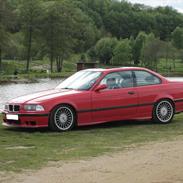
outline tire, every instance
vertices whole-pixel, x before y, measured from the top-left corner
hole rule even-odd
[[[76,123],[76,114],[73,108],[67,105],[59,105],[61,106],[57,106],[51,113],[49,124],[49,127],[51,130],[60,132],[72,130]]]
[[[153,113],[153,121],[158,123],[165,124],[170,123],[172,120],[174,115],[174,111],[175,111],[173,102],[169,101],[171,100],[162,100],[155,104],[157,105],[154,106]]]

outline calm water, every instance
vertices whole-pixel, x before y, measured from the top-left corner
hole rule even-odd
[[[10,84],[0,85],[0,110],[2,109],[4,104],[11,99],[15,98],[22,95],[29,94],[39,91],[49,89],[55,88],[56,86],[62,82],[62,80],[60,79],[53,79],[55,80],[49,79],[40,79],[38,83],[20,84]]]
[[[47,89],[51,89],[56,87],[56,86],[62,82],[62,80],[60,79],[53,79],[55,80],[47,79],[41,79],[40,78],[39,83],[23,84],[12,84],[0,85],[0,109],[2,109],[4,104],[11,99],[15,98],[22,95],[29,94],[39,91]],[[176,81],[183,81],[183,77],[176,77],[172,78],[168,78],[169,80]]]

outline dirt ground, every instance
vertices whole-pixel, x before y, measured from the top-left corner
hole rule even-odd
[[[41,169],[37,171],[26,172],[19,174],[11,174],[7,175],[1,172],[0,175],[0,182],[7,183],[74,183],[183,183],[183,137],[178,139],[170,142],[161,142],[144,145],[131,148],[122,152],[110,154],[87,160],[82,160],[73,162],[59,162],[55,164]]]

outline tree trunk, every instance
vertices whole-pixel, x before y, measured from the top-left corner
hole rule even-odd
[[[2,50],[0,46],[0,72],[2,69]]]
[[[59,56],[58,58],[57,71],[60,72],[62,71],[62,65],[63,61],[62,57]]]
[[[51,74],[53,71],[53,62],[54,58],[53,53],[51,53],[50,60],[50,68]]]
[[[168,53],[169,49],[168,51],[168,45],[166,48],[166,70],[168,67]]]
[[[28,45],[27,54],[27,58],[26,71],[27,73],[29,71],[29,67],[30,63],[31,55],[32,41],[32,27],[29,28],[29,32]]]
[[[138,66],[140,62],[139,59],[140,58],[134,58],[133,62],[134,60],[134,65]]]
[[[57,72],[61,72],[62,71],[63,63],[63,57],[61,57],[59,56],[56,61],[57,67]]]
[[[51,74],[53,72],[53,68],[54,54],[54,48],[53,43],[54,45],[53,41],[54,43],[53,39],[53,35],[54,37],[53,32],[53,26],[51,26],[51,44],[50,57],[50,68]],[[51,20],[52,20],[52,19],[51,18]]]
[[[175,62],[175,58],[173,58],[173,65],[175,71],[176,66]]]
[[[58,58],[56,56],[56,69],[58,73]]]
[[[63,57],[60,57],[60,72],[62,72],[63,64],[63,59],[64,61]]]

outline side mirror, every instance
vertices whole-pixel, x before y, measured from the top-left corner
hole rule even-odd
[[[97,92],[101,90],[103,90],[107,88],[107,85],[105,84],[100,84],[102,85],[98,85],[95,90]]]

